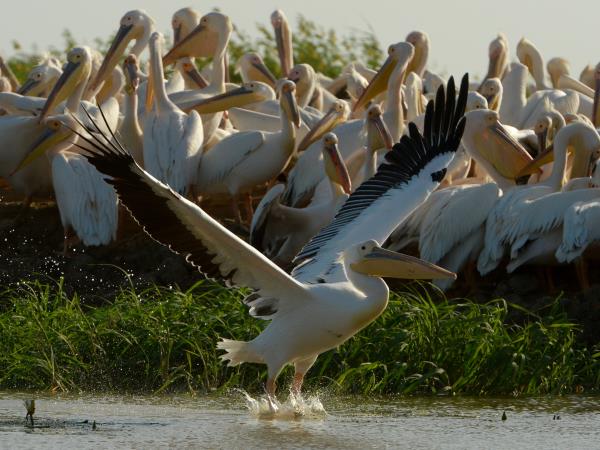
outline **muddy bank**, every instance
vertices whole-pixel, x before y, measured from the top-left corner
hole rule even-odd
[[[22,280],[38,280],[46,282],[63,278],[66,291],[70,293],[77,292],[85,303],[97,304],[112,297],[115,292],[130,286],[140,289],[154,285],[171,286],[186,289],[203,277],[179,256],[152,240],[123,211],[119,239],[110,245],[103,247],[93,247],[75,246],[67,257],[63,255],[63,232],[57,208],[53,202],[34,203],[15,226],[14,220],[21,208],[20,202],[4,200],[0,205],[0,283],[3,287]],[[532,311],[542,311],[558,297],[571,317],[582,325],[585,340],[589,342],[600,342],[600,331],[597,326],[600,320],[600,269],[597,264],[590,267],[591,288],[585,292],[580,291],[573,265],[550,269],[554,286],[550,289],[543,273],[539,268],[524,268],[513,275],[507,275],[502,267],[483,279],[476,275],[468,283],[462,275],[453,289],[448,293],[448,297],[466,297],[483,302],[498,298],[504,298],[509,302],[521,305]],[[389,280],[392,288],[400,290],[404,286],[396,280]]]

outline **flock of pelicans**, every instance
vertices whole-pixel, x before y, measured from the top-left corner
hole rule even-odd
[[[526,38],[517,43],[518,62],[509,63],[507,39],[500,34],[489,46],[489,68],[482,83],[447,79],[426,69],[430,42],[424,32],[411,32],[404,41],[389,46],[387,59],[377,71],[355,61],[334,80],[316,72],[309,64],[294,64],[290,26],[281,10],[271,14],[283,77],[277,80],[256,53],[248,53],[236,62],[244,82],[240,85],[229,83],[227,49],[233,26],[228,17],[216,11],[202,16],[188,7],[173,14],[174,46],[164,54],[162,35],[154,31],[153,20],[139,9],[126,13],[105,57],[85,46],[70,50],[65,64],[51,57],[33,69],[21,87],[4,63],[0,67],[0,176],[29,204],[34,196],[54,195],[65,231],[65,250],[79,241],[86,245],[105,245],[117,238],[120,202],[153,238],[183,255],[204,274],[255,290],[245,300],[251,315],[271,321],[264,331],[250,343],[223,339],[218,345],[231,365],[249,361],[268,365],[267,393],[274,396],[278,373],[290,362],[296,367],[292,389],[299,393],[304,375],[320,353],[337,346],[374,320],[387,306],[388,288],[382,278],[433,279],[444,290],[454,282],[457,272],[477,270],[483,276],[505,263],[508,273],[527,263],[547,265],[575,262],[582,287],[588,285],[585,259],[600,236],[600,171],[595,170],[600,155],[599,108],[600,66],[585,68],[578,80],[570,75],[568,61],[557,57],[547,63],[548,78],[540,52]],[[227,198],[238,226],[250,225],[249,244],[197,206],[219,196]],[[200,72],[193,60],[198,57],[212,57],[211,67]],[[144,72],[140,69],[139,56],[148,46],[150,58]],[[397,252],[416,245],[419,258]],[[255,211],[251,197],[264,193]],[[165,81],[165,68],[174,67]]]

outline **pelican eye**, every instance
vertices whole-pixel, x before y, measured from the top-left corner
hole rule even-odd
[[[362,245],[364,246],[361,246],[361,250],[366,250],[366,246]]]

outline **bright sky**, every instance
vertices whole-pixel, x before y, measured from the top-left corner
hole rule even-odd
[[[9,56],[13,53],[11,42],[16,39],[27,51],[35,45],[42,51],[49,46],[63,48],[62,30],[69,29],[81,44],[92,43],[95,37],[105,38],[116,31],[120,17],[128,10],[137,8],[146,10],[155,20],[159,31],[170,34],[170,20],[173,12],[183,6],[190,6],[204,14],[218,5],[222,12],[229,15],[236,26],[254,36],[256,32],[255,23],[269,24],[270,12],[280,7],[294,26],[297,14],[302,14],[319,24],[334,29],[343,34],[372,27],[384,48],[389,44],[403,40],[411,30],[421,30],[429,33],[431,44],[430,63],[435,70],[459,75],[466,71],[481,75],[487,69],[487,46],[499,31],[506,33],[510,44],[511,60],[515,58],[515,47],[522,35],[534,42],[546,60],[556,56],[566,57],[570,61],[572,72],[577,75],[585,64],[600,62],[600,48],[598,44],[598,18],[600,14],[600,0],[496,0],[414,0],[410,2],[398,0],[385,1],[369,0],[284,0],[274,1],[224,0],[212,3],[189,0],[101,0],[97,1],[71,0],[15,1],[2,5],[2,25],[0,29],[0,55]]]

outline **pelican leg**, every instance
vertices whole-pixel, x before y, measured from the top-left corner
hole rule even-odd
[[[304,378],[305,375],[315,362],[318,355],[315,355],[308,358],[301,360],[295,362],[295,372],[293,380],[291,389],[291,393],[296,396],[300,396]]]

